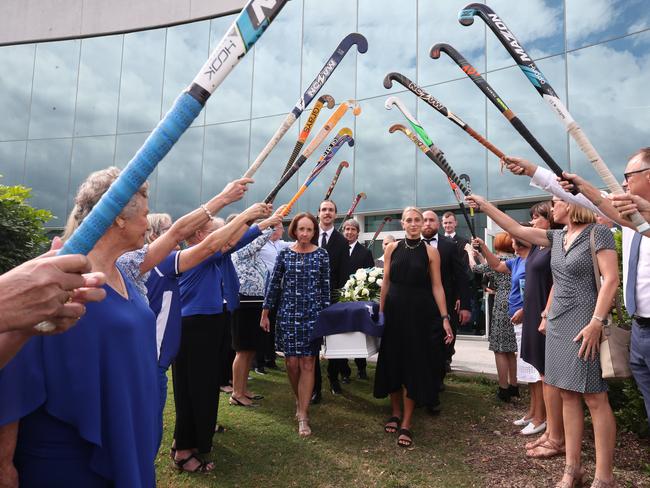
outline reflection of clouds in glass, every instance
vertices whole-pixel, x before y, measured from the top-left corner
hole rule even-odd
[[[174,101],[183,90],[188,87],[208,56],[210,21],[205,21],[181,25],[168,29],[166,42],[165,63],[162,102],[162,112],[166,113],[172,105]],[[192,126],[204,123],[204,112],[201,112],[193,122]]]
[[[146,131],[151,131],[160,119],[164,55],[164,47],[166,31],[163,29],[126,34],[124,39],[118,125],[118,133]]]
[[[276,114],[280,114],[289,112],[301,94],[300,89],[300,74],[302,2],[292,1],[287,4],[280,15],[274,20],[273,24],[264,35],[263,42],[256,44],[255,48],[252,111],[254,117]]]
[[[3,115],[0,119],[0,140],[26,139],[29,120],[29,106],[32,84],[35,49],[35,45],[0,47],[0,65],[4,74],[0,79],[0,105]]]
[[[38,44],[36,50],[35,69],[29,128],[29,138],[68,137],[72,135],[79,55],[80,40]]]
[[[150,198],[150,204],[152,211],[169,213],[175,219],[197,208],[200,203],[201,176],[204,128],[189,128],[158,166],[157,189],[155,201]]]
[[[50,210],[58,220],[49,222],[50,226],[64,226],[67,215],[66,196],[69,191],[69,175],[72,139],[58,139],[56,140],[44,140],[28,141],[26,157],[25,185],[33,189],[30,205]]]
[[[247,119],[250,117],[252,76],[254,53],[252,52],[247,54],[231,72],[207,102],[205,110],[206,124],[237,120]],[[211,20],[210,45],[210,51],[214,49],[234,20],[237,15],[232,15]]]
[[[8,142],[0,142],[0,174],[3,178],[0,178],[0,184],[11,186],[12,185],[23,184],[25,155],[26,145],[26,141],[12,141]]]
[[[646,49],[637,49],[639,38],[650,43],[650,32],[637,34],[633,37],[587,48],[570,53],[568,61],[569,75],[570,110],[612,172],[620,180],[628,158],[641,147],[648,146],[648,127],[650,127],[650,95],[647,88],[650,65],[650,56]],[[581,151],[571,142],[572,169],[589,178],[600,186],[603,184]]]
[[[123,36],[110,36],[85,39],[81,41],[81,55],[76,106],[75,135],[89,135],[114,134],[116,130],[120,80]]]
[[[416,2],[402,2],[397,9],[394,0],[359,0],[358,17],[359,32],[367,37],[369,46],[368,52],[357,57],[358,68],[357,83],[357,97],[362,98],[386,94],[388,92],[382,85],[385,74],[392,71],[399,71],[410,78],[415,79],[416,73],[416,32],[414,28],[416,24]],[[400,88],[393,87],[392,91],[396,91]]]
[[[74,199],[79,186],[87,177],[91,173],[98,170],[113,166],[114,153],[115,149],[115,136],[100,136],[98,137],[88,137],[76,138],[73,143],[70,176],[70,180],[68,198],[68,208],[71,209],[74,203]]]

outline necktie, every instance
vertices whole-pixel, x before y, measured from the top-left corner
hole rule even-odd
[[[349,254],[351,257],[352,251],[353,253],[354,246],[352,245],[353,246],[349,246]]]
[[[642,235],[638,233],[635,233],[631,243],[626,285],[625,290],[625,304],[629,315],[632,316],[636,313],[636,289],[637,273],[639,254]]]
[[[326,232],[322,232],[321,237],[321,247],[326,247],[327,243],[327,234]]]

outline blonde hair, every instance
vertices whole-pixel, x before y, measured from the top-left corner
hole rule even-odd
[[[166,213],[155,213],[153,214],[148,214],[147,218],[149,226],[145,235],[145,242],[149,244],[154,241],[153,236],[160,237],[162,228],[167,222],[170,226],[172,223],[172,219],[170,215]]]
[[[422,219],[423,219],[423,215],[422,211],[418,208],[413,206],[407,206],[403,211],[402,213],[401,220],[404,220],[405,215],[409,212],[413,211],[419,214]]]
[[[105,169],[91,173],[80,186],[75,197],[75,204],[69,216],[63,233],[62,240],[65,241],[70,238],[73,233],[79,226],[83,219],[87,216],[111,185],[118,177],[121,171],[118,167],[110,167]],[[148,184],[146,181],[138,190],[136,194],[129,201],[120,214],[120,216],[129,217],[134,214],[139,204],[137,196],[147,198],[148,194]]]
[[[574,204],[568,204],[568,215],[569,221],[575,224],[588,224],[596,222],[596,218],[594,212],[584,207]]]

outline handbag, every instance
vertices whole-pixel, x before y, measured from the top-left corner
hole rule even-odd
[[[617,289],[615,297],[615,306],[617,313],[617,320],[618,324],[614,324],[612,314],[608,314],[607,325],[603,326],[600,345],[600,360],[602,375],[603,379],[628,378],[632,376],[630,365],[630,357],[631,328],[623,322],[623,314],[620,297]],[[597,291],[599,292],[601,287],[601,276],[598,265],[595,249],[595,227],[592,227],[590,234],[590,247],[592,258]]]

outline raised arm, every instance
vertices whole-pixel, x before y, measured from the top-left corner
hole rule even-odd
[[[472,244],[477,245],[488,266],[493,270],[500,273],[506,273],[510,275],[511,271],[506,264],[502,261],[493,253],[488,248],[483,240],[479,238],[475,238],[472,242]]]
[[[471,195],[465,198],[470,206],[484,212],[504,230],[509,233],[512,237],[516,237],[536,245],[545,246],[549,246],[550,242],[546,236],[546,231],[542,229],[538,229],[530,227],[524,227],[479,195]]]

